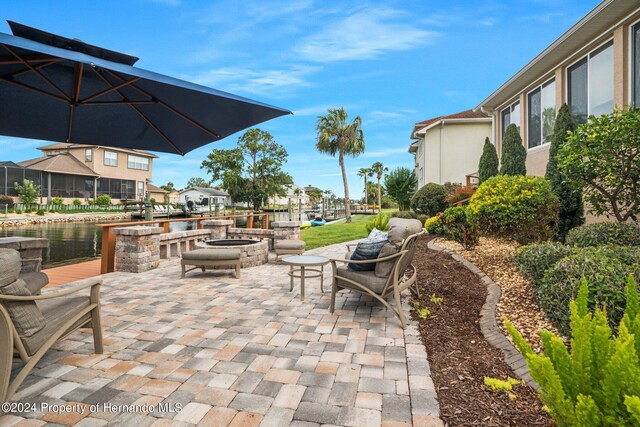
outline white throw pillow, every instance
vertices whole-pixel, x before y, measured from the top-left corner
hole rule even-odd
[[[371,242],[375,242],[387,240],[388,237],[387,232],[381,231],[376,228],[374,228],[370,233],[367,239]]]

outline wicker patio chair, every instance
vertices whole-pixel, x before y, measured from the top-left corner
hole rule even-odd
[[[416,270],[412,263],[417,241],[425,232],[420,221],[409,219],[392,218],[389,222],[388,242],[383,248],[378,257],[372,260],[351,260],[351,252],[343,259],[331,259],[333,274],[330,313],[334,312],[337,292],[344,289],[352,290],[368,294],[382,303],[398,317],[404,330],[407,323],[402,307],[400,296],[402,291],[412,287],[415,292],[419,293],[416,281],[417,277]],[[375,263],[375,270],[365,271],[353,271],[348,268],[348,264],[370,264]],[[388,302],[387,298],[393,294],[393,303]]]
[[[82,327],[90,326],[93,330],[94,348],[97,354],[103,353],[99,295],[102,279],[92,278],[77,282],[76,286],[55,291],[51,291],[40,294],[39,288],[34,293],[20,275],[21,262],[19,253],[11,249],[0,249],[0,401],[4,402],[10,399],[37,363],[55,343]],[[11,380],[12,365],[16,354],[24,364],[19,370],[16,376]],[[88,295],[75,296],[80,290],[89,289]]]

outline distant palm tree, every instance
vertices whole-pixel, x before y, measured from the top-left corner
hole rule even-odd
[[[327,115],[318,117],[316,128],[318,133],[316,147],[319,152],[329,154],[334,157],[337,152],[342,173],[344,189],[346,223],[351,222],[350,199],[344,158],[345,154],[354,157],[364,152],[365,148],[364,136],[361,127],[362,121],[360,117],[356,116],[351,123],[347,122],[348,115],[343,107],[335,109],[329,109]]]
[[[365,206],[365,212],[368,208],[368,192],[366,191],[367,187],[367,178],[372,176],[373,172],[371,168],[360,168],[357,174],[359,176],[364,178],[364,182]]]
[[[377,181],[377,203],[379,207],[380,210],[381,208],[381,179],[384,173],[388,171],[388,168],[384,166],[381,162],[375,162],[371,167],[372,170],[375,175],[376,173]]]

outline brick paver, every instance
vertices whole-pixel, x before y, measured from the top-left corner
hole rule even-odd
[[[403,331],[400,322],[371,297],[351,291],[338,292],[335,315],[329,313],[331,269],[325,267],[325,294],[320,293],[318,279],[307,280],[305,301],[299,301],[299,285],[289,292],[288,266],[272,263],[243,270],[241,279],[235,279],[224,272],[195,273],[180,280],[179,263],[176,259],[163,261],[158,269],[139,274],[113,273],[105,275],[101,296],[105,355],[94,355],[91,330],[81,330],[53,347],[20,388],[13,401],[47,406],[48,410],[10,414],[0,418],[0,425],[40,425],[46,422],[65,425],[97,426],[108,425],[164,426],[173,425],[337,425],[441,425],[438,406],[425,351],[414,322]],[[338,244],[309,252],[339,258],[346,253],[345,244]],[[67,412],[57,413],[51,407],[69,403],[84,408],[84,413]]]

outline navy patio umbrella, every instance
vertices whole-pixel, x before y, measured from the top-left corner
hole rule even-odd
[[[8,21],[14,35],[0,33],[0,134],[17,137],[155,151],[184,155],[190,151],[262,122],[291,113],[287,110],[135,67],[136,57],[112,51]]]

